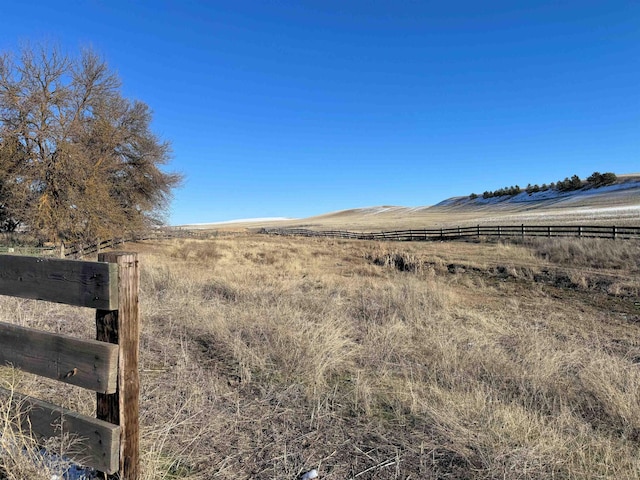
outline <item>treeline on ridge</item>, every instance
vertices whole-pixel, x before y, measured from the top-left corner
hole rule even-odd
[[[581,189],[587,186],[593,188],[597,188],[616,183],[617,177],[614,173],[608,172],[603,174],[599,172],[595,172],[584,181],[574,174],[571,178],[567,177],[563,180],[556,181],[549,184],[535,185],[528,184],[524,190],[518,185],[503,188],[493,191],[486,191],[482,194],[482,198],[486,199],[495,197],[510,196],[514,196],[524,192],[531,194],[543,191],[552,190],[560,192],[567,192]],[[468,198],[473,199],[478,198],[479,194],[473,193]]]

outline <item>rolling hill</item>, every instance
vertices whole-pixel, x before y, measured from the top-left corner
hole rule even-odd
[[[640,225],[640,174],[618,175],[618,181],[612,185],[595,188],[587,186],[579,190],[564,192],[550,190],[529,194],[525,192],[512,196],[495,197],[486,199],[480,197],[473,199],[468,196],[452,197],[432,206],[382,206],[348,209],[302,219],[264,219],[256,221],[240,221],[224,224],[204,224],[184,227],[205,229],[267,227],[300,227],[316,229],[347,229],[359,231],[370,231],[388,229],[465,226],[480,224],[485,225],[541,224],[539,225],[564,224]]]

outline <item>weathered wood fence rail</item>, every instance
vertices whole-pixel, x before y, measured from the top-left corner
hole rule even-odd
[[[187,230],[165,229],[144,232],[140,233],[130,233],[125,236],[101,241],[88,245],[74,245],[62,252],[65,257],[77,258],[98,252],[105,249],[111,248],[129,242],[149,240],[163,240],[175,238],[198,238],[198,234]]]
[[[177,229],[159,229],[161,230],[136,233],[128,233],[127,235],[99,241],[95,243],[81,245],[77,244],[61,247],[0,246],[0,254],[6,253],[20,255],[25,255],[47,257],[72,258],[81,258],[86,255],[94,254],[106,249],[112,249],[117,246],[129,242],[148,240],[162,240],[176,238],[200,238],[206,235],[187,230]]]
[[[31,397],[1,389],[4,398],[12,398],[21,411],[25,424],[37,437],[52,437],[64,432],[77,437],[79,447],[64,453],[81,464],[95,468],[114,479],[137,480],[139,467],[139,437],[138,414],[139,380],[138,368],[139,332],[139,274],[137,254],[111,252],[100,254],[97,262],[0,255],[0,295],[48,301],[96,309],[96,340],[84,340],[7,323],[0,323],[0,365],[8,364],[27,372],[53,379],[97,392],[97,418],[89,417]]]
[[[356,232],[340,230],[320,231],[307,229],[281,228],[262,229],[261,233],[277,235],[292,235],[312,237],[327,237],[374,240],[417,241],[444,240],[485,237],[579,237],[621,239],[640,239],[640,227],[634,226],[625,226],[565,225],[559,226],[535,225],[482,226],[475,226],[429,229],[419,229],[373,232]]]

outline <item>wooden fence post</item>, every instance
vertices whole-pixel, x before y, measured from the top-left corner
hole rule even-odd
[[[582,237],[582,226],[578,226],[578,237]]]
[[[617,228],[618,227],[614,226],[612,228],[612,238],[615,239],[617,238]]]
[[[98,261],[118,264],[118,311],[97,310],[96,315],[97,340],[119,344],[118,371],[118,386],[115,394],[97,394],[97,418],[119,425],[121,429],[120,448],[120,464],[118,474],[108,476],[104,478],[123,480],[139,480],[139,373],[138,369],[140,320],[139,315],[139,271],[138,258],[137,253],[107,252],[99,254]]]
[[[521,237],[524,238],[525,236],[525,228],[524,224],[521,224]]]
[[[480,226],[478,223],[477,228],[477,237],[480,238]]]

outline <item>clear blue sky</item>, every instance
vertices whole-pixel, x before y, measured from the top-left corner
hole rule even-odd
[[[175,192],[170,218],[172,224],[274,216],[303,217],[341,209],[378,205],[428,206],[448,197],[519,184],[551,182],[574,174],[585,177],[594,171],[640,172],[640,1],[497,1],[307,0],[274,1],[161,1],[71,0],[64,1],[3,2],[0,14],[0,50],[16,50],[21,42],[50,42],[75,55],[83,46],[92,46],[122,78],[124,95],[147,102],[154,111],[153,131],[174,145],[171,167],[187,176],[183,187]]]

